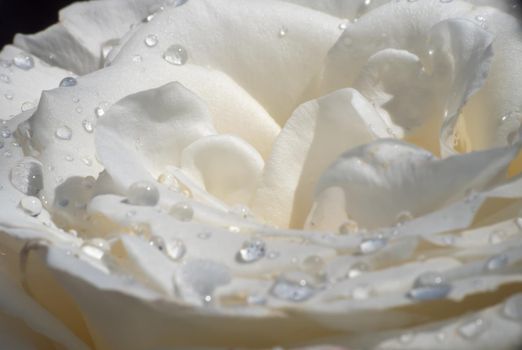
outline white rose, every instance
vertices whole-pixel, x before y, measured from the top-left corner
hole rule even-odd
[[[20,35],[0,52],[0,260],[0,345],[10,349],[148,349],[312,347],[329,344],[325,349],[515,349],[522,344],[522,186],[519,130],[522,120],[522,31],[509,3],[500,1],[404,0],[288,0],[200,0],[180,1],[109,0],[80,2],[61,11],[59,23],[36,35]]]

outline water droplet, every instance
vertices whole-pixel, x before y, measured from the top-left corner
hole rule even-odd
[[[267,300],[265,296],[259,295],[249,295],[246,300],[248,304],[253,305],[265,305]]]
[[[41,164],[31,158],[24,158],[17,163],[11,170],[10,175],[10,180],[12,184],[16,189],[25,194],[31,196],[37,196],[39,191],[43,188],[43,173]]]
[[[189,221],[193,219],[194,213],[193,209],[190,203],[184,202],[174,204],[171,208],[170,207],[169,214],[175,218],[180,221]]]
[[[188,54],[186,50],[183,46],[176,44],[171,46],[167,49],[163,55],[164,60],[169,63],[175,65],[183,65],[187,62],[188,58]]]
[[[363,239],[359,246],[359,252],[362,254],[371,254],[376,252],[382,249],[386,246],[387,242],[387,240],[383,238],[370,238],[366,239]]]
[[[437,332],[436,338],[438,342],[442,343],[446,341],[446,334],[443,332],[439,332],[438,334]]]
[[[27,197],[23,197],[20,201],[20,206],[23,210],[26,213],[31,216],[37,216],[41,213],[42,209],[42,204],[38,197],[30,196],[25,196]]]
[[[0,81],[2,81],[2,82],[7,84],[10,83],[11,80],[9,76],[5,74],[0,74]]]
[[[412,333],[405,333],[401,335],[399,339],[401,343],[406,344],[413,342],[414,336]]]
[[[75,108],[75,111],[80,114],[83,112],[83,108],[80,106],[79,106]]]
[[[83,120],[82,123],[82,125],[85,131],[89,133],[92,133],[94,129],[92,122],[88,120]]]
[[[396,224],[398,225],[402,225],[408,221],[412,220],[414,218],[411,212],[407,211],[403,211],[399,213],[396,218]]]
[[[61,87],[71,87],[77,85],[77,80],[73,77],[64,77],[66,78],[62,79],[59,85]]]
[[[348,278],[354,278],[359,276],[365,272],[369,270],[369,266],[365,263],[361,262],[357,262],[350,267],[347,274]]]
[[[293,273],[286,273],[278,277],[274,283],[270,291],[271,295],[279,299],[295,302],[302,302],[307,300],[314,296],[317,292],[317,289],[314,285],[312,277],[304,273],[295,272]]]
[[[240,227],[232,225],[228,227],[228,230],[233,233],[239,233],[241,231]]]
[[[5,126],[1,128],[0,129],[0,137],[4,138],[8,138],[11,137],[12,133],[10,129],[6,126]]]
[[[489,272],[494,271],[495,271],[504,267],[508,264],[509,260],[508,256],[504,254],[500,254],[492,257],[486,262],[485,267],[485,271]]]
[[[141,55],[135,55],[132,57],[132,61],[135,63],[140,63],[144,60],[143,59]]]
[[[281,27],[278,33],[278,36],[281,38],[285,37],[288,33],[288,29],[287,28],[283,26],[284,27]]]
[[[189,0],[174,0],[173,3],[174,7],[178,7],[183,5]]]
[[[25,70],[29,70],[33,68],[34,66],[34,59],[30,56],[26,54],[22,53],[20,53],[13,58],[13,64],[20,69]]]
[[[481,335],[486,329],[486,325],[485,321],[481,318],[477,318],[472,320],[468,321],[461,325],[458,329],[458,333],[464,338],[468,340],[475,339]]]
[[[266,247],[265,242],[259,239],[252,239],[244,242],[241,248],[236,256],[236,260],[241,263],[252,263],[257,261],[264,257],[266,252]]]
[[[67,155],[63,158],[67,161],[72,162],[74,159],[74,157],[70,155]]]
[[[96,117],[99,118],[105,115],[105,110],[100,106],[99,106],[94,109],[94,110]]]
[[[171,239],[173,240],[168,240],[165,245],[165,253],[173,260],[179,260],[185,255],[186,251],[186,247],[183,241],[178,239]]]
[[[498,244],[502,242],[506,239],[506,235],[504,231],[502,230],[496,230],[492,232],[489,237],[489,243],[492,244]]]
[[[339,233],[342,234],[347,234],[356,233],[359,231],[359,227],[357,222],[353,220],[348,219],[347,221],[342,224],[339,228]]]
[[[159,40],[157,36],[153,34],[150,34],[146,36],[144,42],[147,47],[153,47],[157,45]]]
[[[158,178],[158,182],[166,186],[168,186],[169,189],[173,191],[179,191],[180,187],[179,181],[177,179],[173,174],[167,173],[163,173],[165,174],[161,174]]]
[[[349,21],[347,19],[343,20],[340,24],[339,22],[338,28],[341,30],[345,30],[348,27]]]
[[[451,285],[444,279],[443,275],[437,272],[426,272],[417,277],[411,290],[407,293],[407,297],[417,300],[421,301],[428,300],[432,300],[443,299],[450,293],[451,289]]]
[[[502,314],[509,319],[517,321],[522,321],[522,294],[518,294],[513,296],[506,300],[503,306],[502,310]]]
[[[12,93],[8,92],[4,94],[4,96],[7,100],[11,100],[15,97],[14,96]]]
[[[149,245],[163,252],[165,249],[165,242],[163,238],[159,236],[153,236],[149,241]]]
[[[72,130],[67,126],[62,126],[58,128],[57,128],[55,132],[55,137],[61,140],[70,140],[72,137]]]
[[[154,184],[147,181],[139,181],[132,184],[129,188],[127,192],[127,199],[128,203],[132,205],[145,206],[154,206],[158,203],[160,195],[158,190]]]
[[[360,285],[354,288],[351,293],[352,298],[356,300],[363,300],[367,299],[371,296],[372,290],[370,286],[365,284],[364,285]]]
[[[278,258],[280,255],[280,253],[275,251],[272,251],[267,254],[267,258],[271,260]]]
[[[101,260],[104,256],[106,252],[98,245],[93,244],[89,242],[85,242],[81,247],[81,251],[86,255],[92,258],[97,260]]]
[[[28,111],[34,108],[34,104],[33,103],[29,101],[26,101],[22,103],[21,107],[21,111],[24,112]]]

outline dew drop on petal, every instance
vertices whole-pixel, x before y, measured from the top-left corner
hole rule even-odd
[[[362,285],[357,286],[352,290],[351,294],[352,298],[356,300],[363,300],[367,299],[371,296],[372,292],[372,288],[368,285],[364,284]]]
[[[0,128],[0,137],[4,138],[8,138],[11,137],[12,133],[10,129],[6,126]]]
[[[187,62],[188,58],[188,54],[186,50],[183,46],[176,44],[175,45],[171,45],[165,52],[163,55],[164,60],[169,63],[175,65],[183,65]]]
[[[176,261],[180,259],[185,255],[186,251],[186,247],[183,241],[179,239],[169,239],[165,244],[165,252],[169,258]]]
[[[77,85],[77,80],[73,77],[64,77],[66,78],[62,79],[59,85],[61,87],[71,87]]]
[[[88,120],[83,120],[82,123],[83,129],[88,133],[92,133],[94,129],[92,122]]]
[[[522,294],[517,294],[507,299],[504,304],[502,309],[502,313],[506,318],[517,321],[522,321]]]
[[[101,117],[105,114],[105,110],[101,107],[99,106],[94,109],[94,110],[96,117],[100,118]]]
[[[288,33],[288,29],[284,26],[283,26],[279,29],[278,36],[281,38],[285,37]]]
[[[159,40],[158,41],[158,37],[154,34],[150,34],[145,37],[144,42],[147,47],[153,47],[157,45]]]
[[[382,249],[386,246],[387,242],[387,240],[383,238],[370,238],[366,239],[363,239],[359,246],[359,252],[362,254],[371,254],[376,252]]]
[[[91,243],[89,242],[85,242],[81,247],[81,252],[93,259],[97,260],[101,260],[104,256],[106,252],[103,248],[96,244]]]
[[[34,59],[29,55],[22,53],[20,53],[13,58],[13,64],[18,68],[24,70],[29,70],[33,68],[34,66]]]
[[[37,196],[40,191],[43,187],[43,173],[41,164],[31,158],[24,158],[17,163],[10,171],[10,179],[11,183],[16,189],[25,194],[31,196]]]
[[[347,277],[352,278],[354,278],[359,276],[365,272],[367,272],[369,270],[369,266],[365,263],[361,262],[356,262],[358,263],[353,264],[348,271],[347,276]]]
[[[127,192],[127,199],[129,204],[143,206],[153,206],[157,204],[159,200],[160,195],[158,190],[154,184],[147,181],[139,181],[132,184],[129,188]]]
[[[489,272],[498,270],[504,267],[508,264],[509,260],[508,256],[504,254],[500,254],[492,257],[487,261],[484,268],[486,272]]]
[[[471,320],[467,321],[458,328],[458,334],[464,338],[468,340],[475,339],[481,335],[486,329],[486,322],[481,318],[476,318]]]
[[[209,232],[202,232],[198,233],[197,237],[200,239],[205,240],[207,240],[213,235]]]
[[[72,130],[67,126],[62,126],[58,128],[57,128],[55,132],[55,137],[61,140],[70,140],[72,137]]]
[[[170,215],[180,221],[191,221],[194,215],[194,211],[190,203],[186,202],[175,203],[170,209],[169,212]]]
[[[37,216],[41,213],[42,209],[42,204],[39,198],[32,196],[25,196],[27,197],[23,197],[20,201],[20,208],[26,213],[31,216]]]
[[[428,300],[432,300],[443,299],[450,293],[451,289],[451,285],[447,283],[443,275],[437,272],[426,272],[417,277],[411,290],[407,293],[407,297],[412,299],[421,301]]]
[[[270,289],[270,294],[279,299],[294,302],[302,302],[307,300],[314,296],[318,291],[316,287],[314,286],[312,277],[303,273],[285,273],[278,277]]]
[[[252,263],[257,261],[264,257],[266,253],[266,247],[265,242],[259,239],[253,239],[243,242],[241,249],[237,252],[236,260],[241,263]]]

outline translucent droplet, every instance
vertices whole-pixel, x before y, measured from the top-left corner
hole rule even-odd
[[[362,262],[357,262],[351,266],[347,274],[348,277],[350,278],[354,278],[359,276],[365,272],[369,270],[369,266],[366,264]]]
[[[241,231],[240,227],[232,225],[228,227],[228,230],[233,233],[239,233]]]
[[[189,221],[193,219],[194,213],[193,209],[190,203],[184,202],[174,204],[171,208],[170,207],[169,214],[175,218],[180,221]]]
[[[163,238],[159,236],[152,236],[149,241],[149,245],[163,252],[164,250],[165,252],[165,242]]]
[[[29,70],[33,68],[34,66],[34,59],[30,56],[26,54],[22,53],[20,53],[13,58],[13,64],[20,69],[25,70]]]
[[[272,251],[267,254],[267,258],[273,260],[273,259],[277,259],[280,255],[280,253],[275,251]]]
[[[100,246],[87,242],[82,245],[81,249],[82,253],[83,253],[93,259],[100,260],[103,258],[106,252]]]
[[[383,238],[367,238],[369,239],[365,239],[360,243],[359,248],[359,252],[362,254],[371,254],[376,252],[382,249],[386,246],[387,242],[387,240]]]
[[[347,20],[343,20],[338,26],[338,27],[340,30],[344,30],[348,27],[349,21]]]
[[[26,101],[22,103],[21,107],[21,111],[24,112],[28,111],[34,108],[34,103],[33,103],[29,101]]]
[[[485,322],[482,318],[477,318],[466,322],[459,327],[458,330],[459,335],[468,340],[475,339],[478,337],[486,330],[487,326]]]
[[[4,138],[8,138],[11,137],[12,133],[10,129],[8,127],[4,126],[5,127],[0,128],[0,137]]]
[[[413,219],[413,215],[408,211],[403,211],[399,213],[396,218],[396,224],[398,225],[402,225],[408,221],[412,220]]]
[[[55,132],[55,137],[61,140],[70,140],[72,137],[72,130],[67,126],[62,126],[58,128],[57,128]]]
[[[132,61],[135,63],[140,63],[144,60],[143,59],[141,55],[135,55],[132,57]]]
[[[79,106],[75,108],[75,111],[80,114],[83,112],[83,108],[80,106]]]
[[[163,173],[165,174],[161,174],[158,178],[158,182],[166,186],[171,190],[175,191],[179,191],[180,187],[179,181],[178,180],[173,174],[169,173]]]
[[[197,233],[199,234],[197,235],[199,239],[206,240],[210,238],[212,234],[209,232],[199,232],[201,233]]]
[[[450,293],[451,289],[451,285],[447,283],[442,274],[435,272],[426,272],[417,277],[411,290],[407,294],[408,297],[412,299],[421,301],[428,300],[432,300],[443,299]]]
[[[363,300],[367,299],[371,296],[372,290],[370,286],[365,284],[364,285],[360,285],[354,288],[351,293],[352,298],[356,300]]]
[[[42,204],[39,198],[32,196],[27,196],[22,198],[20,202],[20,206],[23,210],[26,213],[31,216],[37,216],[41,213],[42,209]]]
[[[287,273],[278,277],[274,283],[270,291],[271,295],[279,299],[295,302],[302,302],[308,300],[316,294],[318,290],[314,285],[312,276],[302,273]]]
[[[88,120],[83,120],[82,123],[83,128],[86,132],[91,133],[93,132],[94,128],[92,122]]]
[[[2,81],[2,82],[7,84],[10,83],[11,80],[9,76],[5,74],[0,74],[0,81]]]
[[[513,296],[506,300],[503,306],[502,310],[502,314],[509,319],[517,321],[522,321],[522,294],[518,294]]]
[[[4,94],[4,96],[7,100],[11,100],[15,97],[14,96],[12,93],[8,92]]]
[[[238,262],[245,263],[252,263],[257,261],[264,257],[266,252],[266,247],[265,242],[259,239],[252,239],[244,242],[241,248],[237,254],[236,259]]]
[[[186,247],[183,241],[182,241],[178,239],[171,239],[166,242],[165,247],[165,252],[171,259],[175,260],[175,261],[180,259],[185,255],[186,251]]]
[[[489,243],[494,244],[498,244],[502,242],[506,239],[506,235],[504,231],[502,230],[494,230],[489,236]]]
[[[167,49],[163,55],[164,60],[169,63],[175,65],[183,65],[187,62],[188,58],[188,54],[186,50],[183,46],[176,44],[171,46]]]
[[[504,267],[508,264],[509,260],[508,256],[504,254],[500,254],[492,257],[486,262],[485,266],[485,270],[488,272],[495,271],[500,269]]]
[[[178,7],[183,5],[189,0],[174,0],[173,6],[174,5],[176,7]]]
[[[64,158],[65,160],[70,162],[74,160],[74,158],[70,155],[66,155]]]
[[[355,233],[359,231],[359,227],[357,222],[353,220],[348,219],[347,221],[342,224],[339,228],[339,233],[342,234],[348,234]]]
[[[129,188],[127,192],[127,199],[129,204],[143,206],[153,206],[157,204],[159,200],[160,195],[158,190],[154,184],[146,181],[139,181],[132,184]]]
[[[99,107],[96,107],[94,111],[96,116],[96,117],[100,118],[100,117],[104,116],[105,112],[105,111],[101,106],[97,106]]]
[[[288,33],[288,29],[287,28],[283,26],[284,27],[281,27],[278,33],[278,36],[281,38],[285,37]]]
[[[77,80],[73,77],[64,77],[66,78],[62,79],[59,85],[61,87],[71,87],[77,85]]]
[[[15,188],[21,192],[29,196],[37,196],[40,191],[43,187],[43,173],[41,164],[31,158],[24,158],[17,163],[11,170],[10,175],[10,181]]]
[[[147,47],[153,47],[157,45],[159,40],[158,41],[158,37],[154,34],[150,34],[146,36],[144,42]]]

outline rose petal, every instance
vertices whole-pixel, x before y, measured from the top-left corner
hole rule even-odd
[[[436,160],[430,153],[399,141],[383,140],[357,148],[344,154],[325,172],[319,181],[316,192],[318,194],[330,187],[342,187],[346,200],[344,204],[347,215],[364,227],[371,228],[393,225],[402,221],[401,216],[407,215],[406,220],[425,214],[464,196],[470,189],[478,190],[493,183],[501,176],[518,152],[518,148],[504,148],[452,157],[445,160]],[[336,203],[323,201],[316,204],[328,211],[343,203]]]
[[[208,110],[199,98],[177,83],[172,83],[156,89],[144,91],[127,97],[116,103],[104,117],[99,120],[96,132],[96,146],[99,159],[105,165],[107,170],[121,189],[125,189],[136,181],[158,176],[166,165],[179,165],[183,149],[197,139],[215,133]]]
[[[266,165],[262,183],[256,194],[252,207],[254,212],[270,222],[283,226],[302,227],[305,216],[311,205],[313,195],[312,191],[320,175],[333,160],[344,151],[380,137],[389,136],[388,127],[368,101],[353,89],[344,89],[301,105],[294,113],[275,142],[272,153]]]

